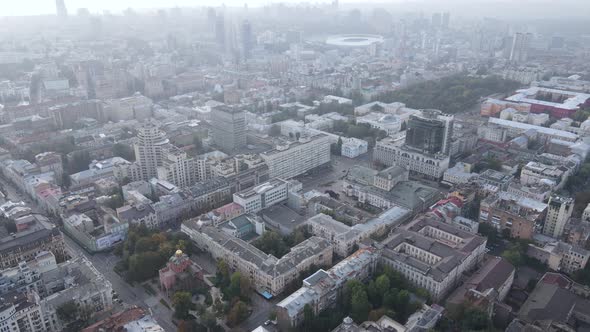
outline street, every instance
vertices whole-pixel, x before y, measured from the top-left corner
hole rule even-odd
[[[140,286],[132,286],[122,279],[118,274],[113,271],[113,266],[118,262],[118,257],[111,253],[99,253],[90,255],[68,236],[64,234],[66,246],[72,257],[79,255],[85,256],[111,283],[113,290],[117,292],[122,302],[131,305],[136,305],[145,309],[150,312],[154,319],[167,331],[176,331],[177,329],[172,323],[171,318],[172,312],[161,304],[158,299],[151,295],[147,294],[145,290]]]
[[[109,280],[114,291],[118,293],[120,299],[124,304],[133,305],[146,309],[163,328],[167,331],[173,332],[178,329],[171,323],[172,311],[161,304],[158,298],[150,295],[140,286],[131,286],[118,275],[113,269],[119,258],[111,253],[99,253],[92,255],[87,252],[65,233],[61,232],[64,234],[64,240],[67,250],[72,258],[81,255],[85,256],[107,280]],[[40,208],[25,194],[21,192],[11,183],[4,178],[0,176],[0,184],[2,191],[6,196],[5,201],[10,200],[14,202],[24,201],[33,212],[45,215],[46,213]]]

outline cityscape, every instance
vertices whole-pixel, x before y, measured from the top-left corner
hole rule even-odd
[[[447,0],[363,1],[171,1],[27,0],[0,4],[0,332],[298,332],[453,332],[457,331],[556,332],[590,331],[590,6],[583,0],[548,1]]]

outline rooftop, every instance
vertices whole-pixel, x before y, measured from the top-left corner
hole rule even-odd
[[[531,104],[536,104],[571,110],[575,110],[582,104],[586,102],[590,98],[590,94],[561,90],[539,87],[528,87],[530,88],[518,90],[516,94],[506,98],[506,100],[516,102],[523,102]],[[560,100],[550,101],[541,100],[538,98],[539,94],[558,95]]]

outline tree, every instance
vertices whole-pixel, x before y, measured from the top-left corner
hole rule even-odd
[[[498,237],[498,233],[496,229],[494,227],[487,223],[480,223],[478,229],[479,234],[483,236],[487,237],[488,241],[489,244],[493,244],[498,242],[499,241]]]
[[[253,245],[267,254],[271,254],[276,257],[280,258],[288,252],[289,252],[289,248],[286,244],[283,238],[277,233],[273,231],[267,231],[260,238],[253,242]]]
[[[382,296],[389,290],[390,286],[390,282],[388,277],[386,277],[388,276],[384,274],[382,275],[381,275],[376,279],[375,284],[378,291]]]
[[[206,327],[210,329],[214,328],[217,324],[217,320],[214,314],[213,314],[209,312],[206,312],[200,316],[200,322]]]
[[[71,160],[69,163],[69,172],[70,174],[80,172],[80,171],[88,169],[88,165],[90,164],[91,160],[90,156],[88,152],[89,151],[77,151],[72,153]]]
[[[237,325],[242,322],[248,317],[249,313],[248,307],[245,303],[241,301],[237,301],[233,306],[228,313],[227,318],[227,322],[228,326],[232,327]]]
[[[463,329],[467,331],[477,331],[486,330],[490,325],[490,321],[486,312],[480,310],[475,308],[471,308],[466,310],[461,321]]]
[[[367,320],[369,311],[370,310],[370,306],[367,295],[365,291],[361,289],[357,289],[352,295],[351,302],[351,309],[350,316],[359,324]]]
[[[207,332],[207,328],[204,326],[198,324],[193,320],[182,320],[178,323],[178,327],[177,331],[180,332]]]
[[[216,277],[218,284],[222,287],[229,285],[230,281],[230,275],[229,268],[227,264],[224,260],[220,259],[219,259],[216,264],[217,272]]]
[[[306,330],[311,328],[312,324],[313,324],[315,319],[315,315],[312,308],[309,304],[305,304],[303,312],[303,326]]]
[[[135,160],[135,156],[134,151],[130,146],[124,144],[118,143],[117,143],[113,145],[113,155],[119,157],[120,157],[129,161],[133,161]]]
[[[176,292],[173,297],[174,315],[177,318],[181,319],[185,319],[189,317],[189,310],[193,309],[193,304],[191,300],[191,294],[188,292]]]
[[[74,300],[70,300],[57,307],[56,312],[57,315],[59,319],[65,322],[71,322],[77,319],[78,315],[78,307]]]

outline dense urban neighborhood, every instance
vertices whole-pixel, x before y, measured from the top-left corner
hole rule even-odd
[[[579,3],[580,13],[563,20],[555,2],[551,22],[541,9],[517,19],[496,13],[518,11],[520,3],[482,3],[491,12],[468,14],[442,1],[430,6],[338,2],[241,4],[234,6],[219,3],[169,8],[129,8],[121,12],[75,7],[74,1],[56,0],[51,15],[0,16],[0,332],[129,332],[310,331],[355,332],[498,331],[590,331],[590,9]]]

